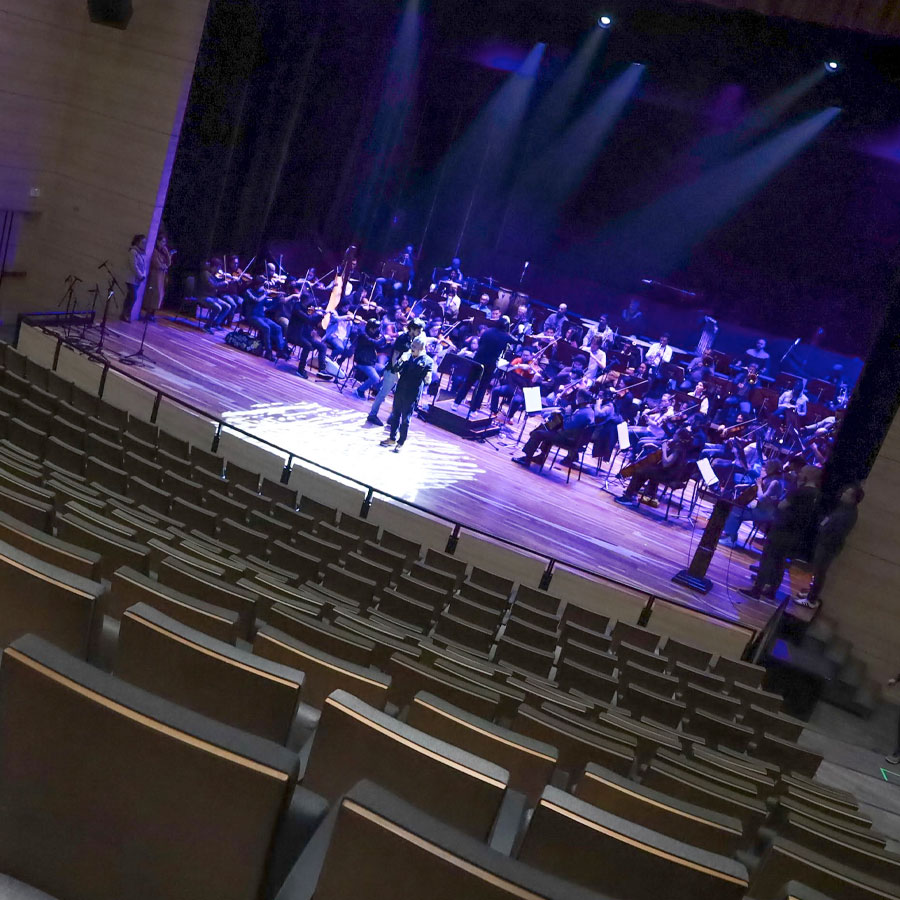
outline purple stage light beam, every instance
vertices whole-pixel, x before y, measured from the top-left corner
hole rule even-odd
[[[790,126],[739,156],[670,191],[654,202],[607,229],[597,242],[597,264],[609,273],[615,273],[620,280],[635,282],[649,272],[660,279],[685,262],[693,250],[724,224],[772,178],[812,143],[841,112],[838,107],[830,107]]]

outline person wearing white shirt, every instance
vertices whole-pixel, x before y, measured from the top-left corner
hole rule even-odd
[[[455,321],[458,316],[461,302],[456,288],[454,287],[447,299],[441,303],[441,307],[444,313],[445,318],[450,321]]]
[[[146,257],[147,241],[146,235],[139,234],[134,236],[130,246],[126,270],[126,295],[123,305],[121,317],[122,321],[131,321],[132,310],[136,300],[138,287],[145,281],[148,271],[148,262]]]
[[[798,379],[792,388],[782,393],[779,398],[776,414],[790,424],[796,425],[798,420],[804,418],[807,412],[808,398],[804,393],[802,380]]]
[[[581,347],[581,351],[587,356],[588,362],[585,373],[588,378],[595,380],[601,372],[605,371],[607,364],[607,358],[602,346],[602,340],[600,334],[594,334],[592,338]]]
[[[651,370],[658,370],[661,364],[670,362],[672,358],[673,352],[672,348],[669,344],[669,335],[666,333],[661,336],[658,342],[651,345],[646,353],[645,360]]]

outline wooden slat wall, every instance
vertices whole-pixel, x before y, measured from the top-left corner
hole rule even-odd
[[[858,30],[886,36],[900,36],[900,7],[895,0],[682,0],[682,2],[702,3],[733,10],[742,9],[751,10],[765,15],[791,18],[836,28]]]
[[[853,642],[855,655],[867,662],[874,677],[884,680],[900,672],[900,556],[897,549],[900,541],[900,416],[891,427],[865,486],[866,496],[861,506],[858,525],[851,534],[844,550],[833,566],[824,592],[825,614],[839,622],[839,634]]]
[[[97,264],[108,258],[122,274],[132,234],[155,232],[204,23],[209,0],[157,0],[135,3],[135,12],[127,31],[92,24],[82,0],[0,0],[0,197],[0,209],[20,210],[18,246],[5,268],[25,276],[5,276],[0,287],[0,317],[8,321],[18,312],[53,308],[63,292],[65,275],[75,272],[90,286],[97,280]],[[39,198],[29,197],[30,188],[40,188]],[[89,304],[84,286],[81,307]]]

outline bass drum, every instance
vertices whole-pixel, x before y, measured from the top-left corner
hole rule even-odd
[[[509,289],[501,287],[498,287],[495,308],[500,310],[501,315],[508,313],[513,301],[514,292]]]

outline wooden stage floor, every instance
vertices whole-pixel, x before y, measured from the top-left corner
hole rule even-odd
[[[604,490],[604,479],[587,473],[567,485],[563,467],[541,474],[512,464],[518,430],[488,445],[466,440],[415,419],[406,445],[399,455],[379,447],[383,429],[365,423],[368,404],[311,375],[308,382],[296,376],[296,362],[274,364],[229,347],[220,335],[210,336],[194,326],[159,318],[149,327],[145,351],[154,365],[141,368],[118,364],[118,356],[136,351],[143,324],[116,322],[108,333],[106,345],[112,365],[150,385],[287,450],[453,520],[663,597],[760,629],[774,610],[770,605],[742,597],[736,589],[749,583],[749,553],[720,549],[708,573],[716,586],[703,596],[674,585],[670,578],[688,563],[706,520],[706,507],[694,525],[683,518],[664,522],[664,508],[632,510],[612,502],[622,489],[615,480]],[[386,419],[387,403],[380,414]]]

